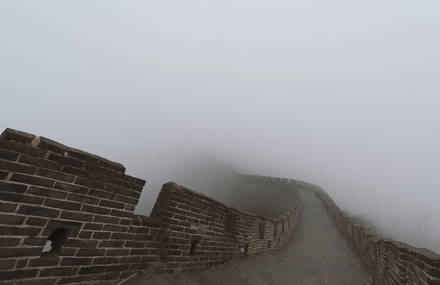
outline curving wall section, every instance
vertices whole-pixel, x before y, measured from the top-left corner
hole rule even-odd
[[[364,228],[352,218],[344,213],[325,191],[319,187],[308,183],[300,182],[301,186],[305,189],[313,191],[323,202],[340,231],[347,239],[352,247],[360,258],[364,266],[374,281],[374,284],[389,285],[398,285],[402,284],[415,285],[440,285],[440,255],[428,250],[414,247],[394,240],[381,238]]]
[[[150,216],[137,215],[133,213],[144,185],[145,181],[125,174],[125,166],[63,145],[48,139],[13,130],[7,128],[0,137],[0,284],[113,284],[138,272],[159,273],[201,270],[229,261],[234,258],[280,248],[291,236],[299,217],[301,206],[299,198],[285,214],[275,219],[253,215],[224,205],[204,195],[173,183],[164,184]],[[247,177],[258,180],[270,189],[271,185],[282,183],[295,187],[296,183],[290,180],[258,177]]]

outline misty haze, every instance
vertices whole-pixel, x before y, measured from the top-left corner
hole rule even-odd
[[[259,1],[240,0],[232,1],[7,1],[0,2],[0,93],[2,105],[0,132],[8,128],[43,137],[122,164],[128,175],[147,181],[134,208],[135,215],[156,217],[163,214],[155,205],[163,184],[172,181],[167,187],[198,192],[250,217],[259,216],[276,220],[272,230],[258,224],[259,239],[269,231],[273,232],[274,240],[263,245],[278,251],[277,255],[291,255],[279,247],[277,229],[285,233],[287,247],[295,245],[300,248],[301,231],[312,220],[320,227],[321,215],[336,220],[327,224],[341,231],[340,217],[347,217],[380,238],[426,250],[437,262],[440,251],[440,74],[440,1],[353,1],[341,0]],[[10,164],[18,148],[14,143],[27,143],[29,148],[44,148],[38,139],[20,142],[5,132],[0,161],[1,192],[8,192],[12,183],[17,172]],[[215,268],[194,279],[187,276],[140,280],[127,284],[209,284],[203,278],[227,276],[227,269]],[[24,253],[17,256],[0,253],[0,281],[16,280],[7,273],[18,270],[33,270],[30,261],[20,268],[19,261],[24,259]],[[259,267],[270,252],[237,261],[237,268]],[[249,277],[245,284],[284,284],[268,269],[272,277]],[[190,238],[189,256],[205,245],[198,235]],[[276,219],[287,216],[295,220],[281,229]],[[237,250],[252,255],[253,247],[236,243]],[[358,266],[362,276],[372,276],[367,266]],[[61,248],[54,240],[59,231],[44,239]],[[57,272],[49,284],[62,284]],[[325,284],[310,279],[295,284]],[[419,284],[408,275],[405,284]],[[332,200],[342,211],[344,216],[332,208]],[[0,202],[28,203],[22,201],[4,200],[0,195]],[[21,151],[14,163],[23,164]],[[232,225],[226,214],[225,231]],[[0,248],[11,246],[0,238]],[[286,178],[286,184],[270,177]],[[44,277],[42,267],[35,279]],[[4,217],[0,224],[11,225]],[[317,205],[330,212],[316,210]],[[291,252],[302,253],[303,248]]]

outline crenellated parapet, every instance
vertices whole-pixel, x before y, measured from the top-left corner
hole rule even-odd
[[[291,236],[299,217],[301,206],[299,198],[285,214],[275,219],[246,213],[227,206],[202,194],[171,182],[164,185],[155,204],[151,216],[137,215],[133,213],[146,181],[125,174],[125,166],[94,155],[71,148],[46,138],[8,129],[0,137],[0,284],[72,284],[115,283],[139,272],[158,273],[201,270],[230,261],[234,258],[280,248]],[[287,183],[269,178],[251,177],[269,188],[276,183]]]

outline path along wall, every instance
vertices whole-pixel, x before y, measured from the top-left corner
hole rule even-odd
[[[300,213],[300,200],[296,201],[285,215],[272,219],[248,214],[226,206],[208,197],[173,183],[164,184],[150,217],[133,214],[145,181],[125,174],[125,167],[120,164],[68,147],[48,139],[13,130],[7,128],[0,137],[0,284],[71,284],[114,283],[140,271],[156,273],[202,270],[218,264],[227,262],[236,257],[279,248],[287,241],[294,229]],[[291,183],[287,180],[257,178],[265,180],[269,191],[272,183]]]
[[[407,284],[422,285],[440,285],[440,255],[425,249],[415,248],[406,244],[393,240],[381,238],[364,228],[357,222],[342,211],[326,192],[317,186],[306,183],[302,183],[303,188],[314,191],[319,198],[323,201],[327,209],[341,232],[347,239],[360,258],[364,266],[376,284],[387,285]]]

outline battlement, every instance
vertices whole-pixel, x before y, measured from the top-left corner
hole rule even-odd
[[[279,248],[289,239],[299,218],[301,205],[298,199],[286,213],[275,219],[249,214],[227,206],[201,194],[171,182],[163,186],[150,217],[133,213],[146,181],[125,174],[126,169],[123,165],[64,145],[49,139],[6,128],[0,137],[0,282],[7,284],[73,284],[114,283],[141,271],[155,274],[159,273],[201,270],[229,261],[236,257]],[[269,188],[276,183],[288,182],[269,178],[252,177]]]

